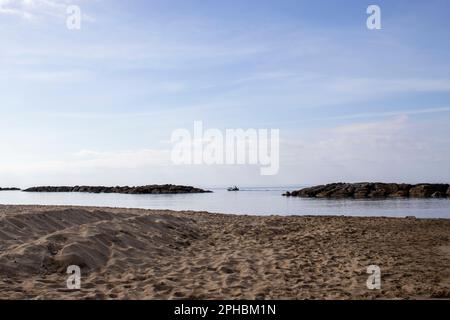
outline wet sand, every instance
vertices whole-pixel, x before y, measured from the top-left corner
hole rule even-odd
[[[0,206],[0,299],[406,299],[450,299],[450,219],[440,219],[336,217],[267,216],[262,217],[213,214],[205,212],[177,212],[154,210],[53,206]],[[68,265],[79,265],[82,272],[81,290],[69,290],[66,286]],[[366,286],[368,265],[378,265],[381,269],[381,290],[369,290]]]

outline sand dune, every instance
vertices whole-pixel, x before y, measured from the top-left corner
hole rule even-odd
[[[0,299],[185,299],[280,299],[357,298],[450,298],[450,220],[432,220],[376,218],[315,217],[260,217],[223,215],[200,212],[177,212],[144,210],[70,207],[0,206]],[[382,271],[382,289],[373,291],[366,289],[366,268],[372,264],[379,265]],[[77,264],[82,270],[82,289],[75,291],[66,289],[66,267]]]

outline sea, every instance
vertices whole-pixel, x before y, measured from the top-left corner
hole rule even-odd
[[[292,215],[308,215],[369,216],[402,217],[413,216],[417,218],[450,218],[450,199],[384,199],[380,200],[358,199],[316,199],[285,197],[281,196],[284,192],[300,189],[305,186],[296,186],[278,187],[245,187],[236,192],[231,192],[224,188],[206,188],[213,193],[190,194],[152,195],[70,193],[32,193],[17,191],[6,191],[0,192],[0,204],[31,205],[65,205],[157,209],[164,209],[180,211],[205,211],[217,213],[252,215],[279,215],[283,216]]]

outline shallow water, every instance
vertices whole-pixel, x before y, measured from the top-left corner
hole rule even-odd
[[[376,200],[337,200],[293,198],[281,197],[282,192],[296,188],[276,187],[278,188],[251,188],[243,189],[239,192],[229,192],[224,189],[211,189],[214,193],[198,194],[152,195],[104,194],[76,193],[29,193],[17,191],[0,192],[0,204],[16,204],[102,206],[153,209],[189,210],[236,214],[261,215],[334,215],[361,216],[384,216],[397,217],[414,216],[420,218],[450,218],[450,199],[398,199]]]

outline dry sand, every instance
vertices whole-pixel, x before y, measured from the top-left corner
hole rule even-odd
[[[0,299],[212,299],[307,299],[450,298],[450,219],[421,220],[409,218],[292,217],[261,217],[212,214],[204,212],[180,212],[76,207],[0,206]],[[82,286],[80,291],[71,291],[66,288],[66,267],[74,264],[82,267]],[[382,289],[373,291],[368,290],[366,268],[373,263],[381,267],[382,274]]]

